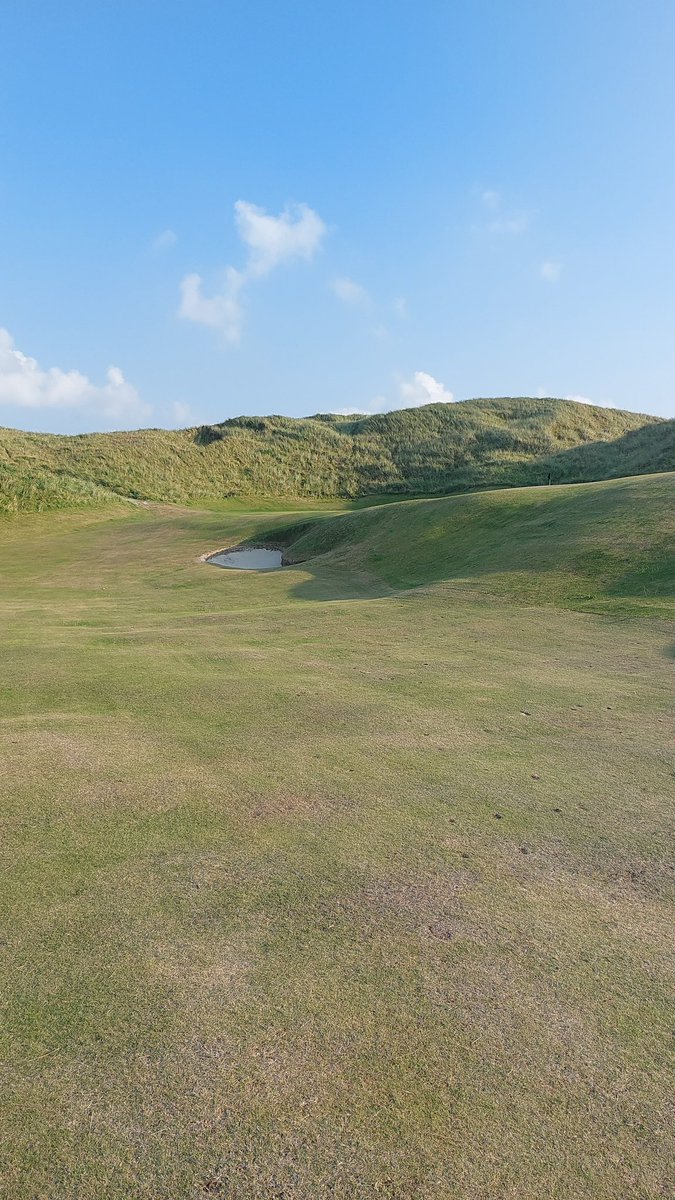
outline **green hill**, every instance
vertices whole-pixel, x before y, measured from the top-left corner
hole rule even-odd
[[[102,490],[119,496],[178,503],[240,495],[350,497],[380,493],[433,494],[483,487],[517,486],[547,482],[573,482],[675,469],[675,421],[554,399],[509,398],[472,400],[450,405],[438,404],[374,416],[238,417],[216,425],[174,431],[156,430],[65,436],[0,430],[0,511],[30,511],[99,502]]]
[[[675,474],[662,474],[566,487],[522,488],[395,503],[272,530],[268,538],[284,546],[288,561],[311,563],[322,555],[322,570],[330,566],[349,577],[378,579],[390,588],[399,589],[446,581],[515,600],[593,610],[674,615],[675,579]]]

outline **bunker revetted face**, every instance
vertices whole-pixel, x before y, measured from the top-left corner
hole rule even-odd
[[[282,553],[278,550],[259,548],[254,548],[219,552],[209,557],[206,562],[220,567],[244,570],[270,570],[280,568],[282,564]]]

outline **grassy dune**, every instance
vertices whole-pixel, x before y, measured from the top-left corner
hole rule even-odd
[[[0,899],[8,918],[2,949],[0,1044],[5,1067],[0,1115],[0,1192],[13,1200],[271,1200],[418,1200],[624,1200],[668,1195],[668,1040],[672,1019],[672,878],[667,814],[673,795],[673,622],[663,616],[674,599],[666,539],[671,535],[673,478],[653,479],[402,503],[335,516],[244,511],[240,502],[205,510],[117,505],[5,519],[0,526],[1,557],[3,817]],[[271,532],[305,562],[262,576],[217,570],[196,560],[203,552]]]
[[[0,462],[0,514],[10,514],[98,506],[118,501],[120,497],[86,478],[56,473],[39,466],[27,468],[24,464],[10,465]]]
[[[675,422],[555,399],[508,398],[436,405],[374,416],[348,418],[326,415],[297,420],[284,417],[240,417],[212,426],[175,431],[148,430],[67,437],[0,430],[0,511],[31,511],[88,503],[86,489],[101,488],[120,496],[178,503],[233,496],[350,497],[381,493],[423,494],[465,490],[471,488],[545,483],[550,475],[555,483],[675,470]]]

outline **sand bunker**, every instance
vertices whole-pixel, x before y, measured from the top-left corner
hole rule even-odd
[[[205,560],[210,564],[225,568],[232,568],[242,570],[269,570],[276,569],[282,566],[282,553],[278,550],[259,548],[222,551],[210,556]]]

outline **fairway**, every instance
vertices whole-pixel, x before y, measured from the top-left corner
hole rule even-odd
[[[668,1120],[673,971],[671,820],[675,785],[673,524],[675,476],[396,502],[340,513],[347,505],[227,502],[208,508],[124,503],[4,518],[0,524],[2,907],[9,914],[2,949],[0,1194],[8,1200],[597,1200],[653,1200],[670,1195],[673,1145]],[[199,556],[246,542],[283,545],[292,565],[270,572],[216,570]]]

